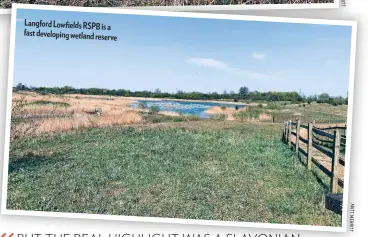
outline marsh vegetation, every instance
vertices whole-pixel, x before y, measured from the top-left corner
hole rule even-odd
[[[300,103],[280,101],[274,102],[264,101],[248,103],[241,102],[227,106],[221,104],[205,108],[210,117],[203,118],[194,114],[184,114],[171,110],[165,111],[162,106],[147,103],[147,98],[99,95],[65,94],[44,94],[27,91],[14,91],[13,97],[10,156],[9,161],[8,198],[7,205],[9,209],[24,210],[104,214],[238,221],[332,226],[341,226],[341,216],[323,209],[323,197],[328,191],[315,176],[296,161],[295,153],[289,150],[280,140],[283,127],[283,119],[287,117],[316,118],[319,123],[334,123],[346,121],[346,105],[335,106],[327,103]]]

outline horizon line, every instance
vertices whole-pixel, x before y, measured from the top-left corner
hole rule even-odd
[[[148,90],[147,89],[137,90],[124,89],[124,88],[113,89],[97,87],[75,87],[67,85],[63,86],[34,86],[21,83],[17,84],[22,84],[30,89],[45,88],[45,89],[52,88],[68,88],[76,90],[80,90],[95,89],[103,90],[116,91],[121,90],[134,93],[139,92],[147,92],[161,94],[167,94],[190,93],[213,94],[215,93],[219,95],[224,95],[228,94],[229,95],[233,94],[236,95],[240,94],[239,91],[229,90],[225,89],[221,92],[217,92],[215,91],[211,92],[191,91],[187,91],[179,89],[178,89],[174,92],[161,91],[161,89],[159,88],[152,89]],[[311,94],[307,95],[303,93],[300,93],[295,90],[291,91],[276,91],[268,90],[270,91],[249,90],[249,93],[256,93],[254,92],[263,93],[295,93],[302,97],[311,97],[318,96],[324,94],[328,94],[330,98],[335,98],[339,97],[346,98],[349,96],[338,95],[331,96],[328,92],[323,92],[319,94]],[[17,87],[17,85],[13,85],[13,89]],[[159,90],[161,92],[155,92],[155,90]],[[227,92],[226,94],[223,92]],[[63,93],[66,94],[68,93]],[[120,95],[115,95],[118,96]]]

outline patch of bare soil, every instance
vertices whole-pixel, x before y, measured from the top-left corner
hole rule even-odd
[[[319,124],[315,126],[318,128],[322,128],[337,127],[342,127],[346,126],[346,123],[332,123],[330,124]]]
[[[328,156],[326,155],[314,148],[312,148],[312,157],[316,160],[328,170],[331,171],[332,169],[332,159]],[[344,168],[345,167],[340,164],[338,164],[338,166],[337,177],[343,181],[344,179]],[[306,140],[308,140],[308,131],[305,129],[301,128],[300,133],[300,138],[302,138]],[[307,143],[306,145],[303,141],[299,140],[299,148],[303,149],[306,153],[308,149]],[[296,144],[296,137],[292,135],[291,139],[292,143]],[[321,125],[317,126],[321,128],[325,126],[328,127],[328,125],[322,124]],[[336,124],[336,126],[341,126],[341,124]]]
[[[222,114],[226,115],[226,120],[230,120],[231,121],[235,120],[234,116],[232,115],[236,112],[235,108],[230,108],[217,106],[213,106],[206,110],[207,115],[208,114],[213,114],[211,115],[218,114]]]

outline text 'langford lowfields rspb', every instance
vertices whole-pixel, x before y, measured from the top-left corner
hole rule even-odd
[[[24,29],[24,36],[35,37],[53,38],[57,40],[59,39],[63,39],[67,40],[74,39],[98,40],[107,41],[116,41],[118,40],[117,36],[112,35],[98,34],[94,31],[111,31],[111,26],[98,22],[81,22],[77,21],[69,22],[70,21],[62,22],[58,22],[54,20],[46,21],[41,20],[37,21],[30,21],[24,18],[24,26],[29,27]],[[63,31],[67,29],[72,30],[77,30],[79,29],[83,30],[87,30],[88,32],[83,31],[75,33],[71,32],[67,33]],[[57,30],[50,30],[44,31],[40,28],[52,28]]]

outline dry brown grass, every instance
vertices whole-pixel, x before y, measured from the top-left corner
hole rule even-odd
[[[264,113],[261,114],[257,117],[247,117],[247,118],[242,120],[242,121],[251,122],[267,122],[272,121],[272,116],[268,114]]]
[[[35,134],[39,134],[46,133],[50,132],[55,133],[63,132],[71,130],[76,130],[85,128],[102,127],[131,124],[138,123],[142,121],[142,117],[138,114],[132,111],[128,111],[123,113],[108,114],[104,114],[98,117],[94,117],[86,114],[78,113],[71,117],[60,118],[48,119],[43,120],[43,123],[39,126],[35,132]]]
[[[160,111],[159,114],[170,116],[176,117],[181,116],[180,113],[172,111]]]
[[[20,137],[44,134],[45,133],[56,133],[86,128],[101,127],[132,124],[142,122],[142,118],[138,111],[131,109],[130,105],[134,101],[120,97],[114,97],[75,95],[60,96],[50,95],[39,95],[35,93],[13,93],[13,106],[12,117],[12,124],[14,124],[17,118],[24,119],[12,127],[12,135],[13,139]],[[57,104],[31,104],[38,101],[43,101],[65,103],[69,104],[69,107],[61,106]],[[101,113],[96,114],[97,108]]]
[[[40,95],[34,92],[24,92],[20,93],[14,92],[13,95],[13,102],[15,101],[24,100],[28,102],[33,102],[42,100],[56,102],[61,102],[68,103],[74,106],[83,105],[83,109],[87,106],[93,106],[97,105],[102,106],[123,106],[127,107],[134,102],[134,98],[118,97],[111,96],[89,95],[70,94],[66,95]]]
[[[37,116],[39,117],[52,116],[56,116],[71,115],[72,114],[74,110],[70,108],[64,107],[60,107],[49,105],[45,105],[41,106],[37,105],[29,105],[22,109],[22,111],[18,111],[12,114],[16,116],[29,117],[33,117]]]
[[[235,112],[235,109],[233,108],[229,108],[227,107],[223,108],[219,106],[213,106],[206,110],[206,113],[211,114],[231,114]]]
[[[266,113],[263,113],[259,115],[259,121],[268,121],[272,120],[272,116],[271,115]]]
[[[211,114],[209,115],[220,114],[226,115],[226,120],[235,120],[234,115],[236,113],[240,111],[246,111],[247,109],[247,107],[242,108],[237,110],[236,109],[231,107],[227,107],[213,106],[206,110],[206,113]]]
[[[250,112],[248,117],[247,115],[247,109],[246,107],[233,113],[233,116],[238,120],[246,122],[272,122],[273,116],[265,112],[261,113],[258,115],[254,115]],[[243,113],[243,116],[237,116],[236,117],[237,113]]]

